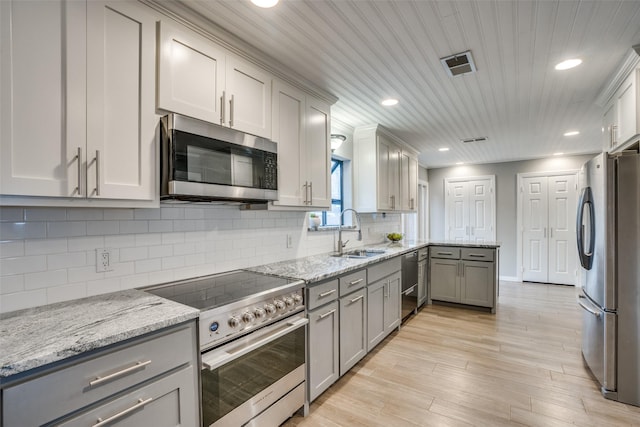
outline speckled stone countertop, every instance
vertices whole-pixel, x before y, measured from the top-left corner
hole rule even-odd
[[[502,243],[493,241],[479,242],[467,242],[451,241],[445,240],[443,241],[430,241],[428,246],[451,246],[464,247],[487,248],[499,248]]]
[[[187,321],[198,317],[200,311],[138,290],[128,290],[12,312],[0,314],[0,385],[11,375],[17,374],[115,343]]]
[[[397,244],[389,244],[365,245],[366,248],[387,250],[384,253],[366,258],[355,258],[335,257],[330,254],[324,254],[312,256],[253,267],[248,270],[271,275],[304,280],[309,284],[340,275],[388,259],[428,246],[454,246],[496,248],[501,245],[496,242],[485,242],[481,243],[469,242],[437,242],[416,241]],[[345,248],[345,252],[360,248],[355,247],[351,248]]]

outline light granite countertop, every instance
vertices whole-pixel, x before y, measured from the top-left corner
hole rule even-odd
[[[247,269],[251,271],[294,279],[303,279],[309,284],[340,275],[345,273],[363,268],[371,264],[395,257],[427,246],[450,246],[496,248],[501,244],[497,242],[484,242],[480,243],[472,242],[437,241],[409,241],[393,244],[388,243],[369,245],[362,247],[345,248],[346,252],[355,249],[369,248],[374,249],[384,249],[385,253],[365,258],[356,258],[336,257],[329,254],[323,254],[258,266]]]
[[[198,317],[199,310],[158,297],[142,291],[133,289],[0,314],[0,385],[10,376],[66,359],[71,357],[190,320]]]

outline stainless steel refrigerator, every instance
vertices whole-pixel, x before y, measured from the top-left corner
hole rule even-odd
[[[584,359],[594,376],[600,384],[603,395],[609,399],[640,406],[640,155],[635,151],[613,156],[603,153],[586,163],[580,171],[581,192],[577,215],[578,253],[582,267],[581,283],[582,289],[578,301],[583,310],[582,351]]]

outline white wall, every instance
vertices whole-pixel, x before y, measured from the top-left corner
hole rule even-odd
[[[302,212],[240,211],[237,206],[215,205],[164,205],[159,209],[132,209],[28,208],[0,207],[0,312],[4,312],[124,289],[132,288],[329,252],[334,250],[334,232],[307,232],[307,214]],[[383,215],[362,214],[363,243],[351,238],[349,247],[383,241],[385,233],[400,230],[400,215]],[[96,273],[95,249],[106,247],[114,249],[113,272]],[[286,248],[286,234],[293,236],[293,248]]]
[[[588,155],[560,157],[523,161],[474,165],[468,165],[428,170],[430,218],[430,239],[436,241],[445,239],[444,220],[444,177],[458,177],[488,175],[496,175],[496,224],[497,240],[501,242],[500,255],[500,277],[516,277],[517,255],[517,173],[540,172],[578,169],[588,160],[592,158],[595,154]]]

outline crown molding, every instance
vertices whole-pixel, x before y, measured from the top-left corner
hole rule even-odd
[[[629,50],[627,54],[616,69],[616,71],[603,87],[597,97],[595,102],[598,106],[603,107],[607,104],[617,90],[634,69],[640,65],[640,45],[635,45]]]

